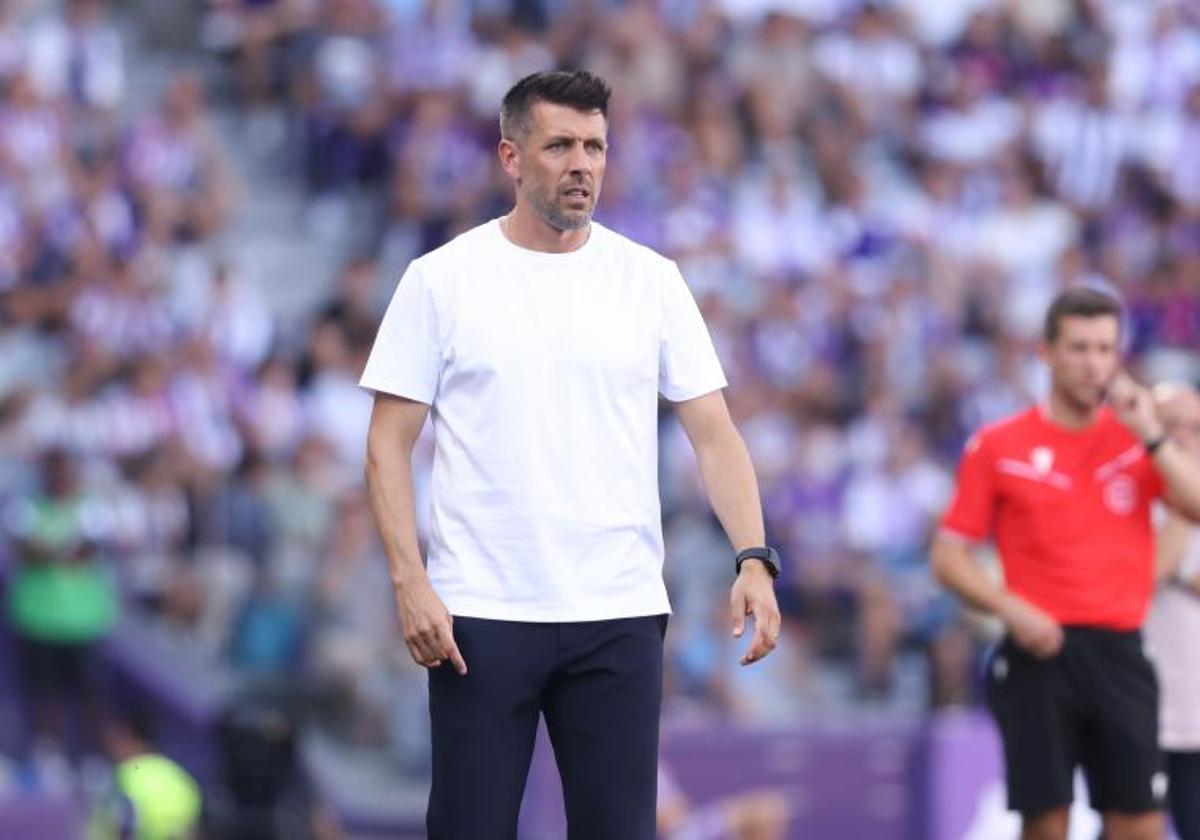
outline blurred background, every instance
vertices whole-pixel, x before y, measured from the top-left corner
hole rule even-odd
[[[1035,355],[1042,311],[1058,289],[1085,283],[1113,289],[1127,302],[1130,366],[1145,381],[1200,379],[1200,9],[1187,3],[1144,0],[6,0],[0,3],[0,460],[0,837],[118,836],[131,807],[164,838],[203,811],[204,837],[420,837],[428,768],[424,676],[400,642],[386,567],[363,494],[362,463],[371,396],[355,386],[383,309],[408,261],[511,206],[495,157],[499,98],[523,74],[548,67],[589,68],[613,83],[609,166],[597,220],[677,259],[704,312],[731,384],[726,396],[758,466],[771,538],[784,554],[785,643],[765,663],[742,670],[726,625],[731,552],[709,511],[684,434],[665,408],[661,424],[661,484],[673,605],[664,722],[664,827],[678,837],[1012,838],[1003,806],[996,739],[979,710],[981,657],[999,628],[960,610],[930,579],[925,553],[968,431],[1037,400],[1046,381]],[[564,837],[552,774],[540,750],[522,818],[526,838]],[[166,758],[152,797],[121,786],[124,761],[148,750]],[[427,435],[417,469],[422,499],[430,455]]]

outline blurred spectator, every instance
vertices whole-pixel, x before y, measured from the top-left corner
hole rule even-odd
[[[240,421],[249,442],[271,462],[285,461],[296,450],[306,429],[304,413],[295,368],[279,355],[265,360],[258,368],[258,374],[249,394],[240,408]]]
[[[1200,652],[1194,643],[1200,628],[1200,537],[1193,523],[1173,510],[1163,509],[1157,532],[1157,566],[1159,586],[1145,626],[1147,645],[1160,682],[1160,743],[1164,751],[1170,786],[1168,792],[1173,825],[1180,837],[1187,838],[1200,832],[1200,667]],[[1188,384],[1164,382],[1154,388],[1155,410],[1176,442],[1193,456],[1200,456],[1200,392]]]
[[[1158,108],[1150,111],[1146,119],[1146,134],[1142,141],[1144,158],[1157,177],[1162,188],[1182,204],[1193,209],[1200,207],[1200,166],[1194,154],[1188,153],[1200,139],[1200,81],[1189,86],[1181,108]]]
[[[1177,109],[1189,88],[1200,79],[1200,45],[1191,26],[1184,19],[1189,13],[1180,3],[1149,4],[1133,13],[1137,16],[1123,25],[1118,19],[1111,20],[1110,27],[1114,41],[1111,55],[1110,84],[1115,98],[1124,109],[1135,111],[1147,108]],[[1115,16],[1122,13],[1114,8],[1109,12]]]
[[[931,155],[940,160],[959,164],[976,165],[996,157],[1018,138],[1020,127],[1020,115],[1018,105],[992,88],[986,65],[981,62],[963,61],[948,71],[952,77],[951,88],[944,108],[939,108],[926,118],[923,128],[924,142]]]
[[[173,80],[163,97],[159,112],[142,119],[129,138],[125,152],[126,166],[144,214],[146,233],[155,243],[167,243],[177,238],[194,240],[208,237],[226,221],[237,196],[237,187],[220,141],[206,119],[203,87],[198,76],[184,74]]]
[[[29,211],[35,214],[47,211],[55,202],[61,200],[69,189],[72,161],[67,144],[68,139],[61,112],[35,88],[28,75],[19,74],[9,82],[10,88],[0,110],[0,171],[20,190]]]
[[[257,677],[283,679],[290,673],[296,673],[301,669],[306,651],[306,642],[301,605],[283,589],[270,567],[262,566],[255,570],[254,584],[234,619],[229,642],[228,661],[235,669]]]
[[[372,402],[369,393],[357,387],[356,376],[363,366],[373,337],[369,334],[351,334],[334,317],[325,316],[316,323],[311,334],[309,362],[311,367],[306,385],[306,409],[311,428],[333,446],[344,463],[351,463],[362,455]]]
[[[207,288],[198,292],[197,299],[189,301],[189,311],[179,313],[187,328],[205,337],[222,362],[237,370],[254,370],[265,360],[272,347],[274,328],[272,317],[259,286],[248,280],[228,263],[218,262],[213,269]]]
[[[947,503],[952,487],[946,473],[931,460],[919,433],[912,427],[887,429],[886,453],[878,463],[862,463],[848,483],[842,510],[843,539],[865,562],[858,579],[860,610],[858,647],[860,688],[868,696],[887,696],[892,682],[893,657],[904,635],[908,634],[932,653],[954,629],[952,621],[956,611],[951,601],[934,580],[925,561],[931,525]],[[957,680],[957,673],[939,673],[937,667],[943,660],[933,657],[930,664],[938,698],[947,694],[941,683]]]
[[[27,45],[27,66],[34,85],[45,96],[56,99],[63,96],[76,105],[91,109],[114,110],[121,104],[125,88],[125,70],[122,44],[118,32],[105,18],[105,0],[67,0],[62,16],[44,16],[30,28]]]
[[[394,602],[385,558],[375,538],[365,496],[356,490],[341,499],[335,517],[332,543],[324,548],[322,568],[315,586],[314,624],[315,668],[320,678],[330,683],[334,703],[340,708],[340,727],[351,742],[368,744],[382,742],[385,710],[375,705],[368,693],[373,671],[381,668],[399,640],[395,625]]]
[[[905,104],[916,94],[922,71],[919,53],[913,44],[905,38],[900,17],[884,4],[864,3],[852,15],[852,23],[843,30],[836,30],[818,38],[814,45],[814,62],[821,73],[837,87],[856,116],[874,127],[885,129],[903,117]]]
[[[303,49],[308,59],[293,84],[293,93],[304,120],[305,152],[305,173],[308,186],[318,196],[348,185],[377,179],[384,167],[386,120],[383,71],[380,65],[383,53],[379,37],[378,10],[368,0],[333,0],[323,5],[323,20]]]
[[[200,36],[200,44],[233,63],[238,101],[253,115],[278,97],[284,88],[288,66],[287,49],[289,42],[298,37],[311,25],[319,4],[314,0],[210,0]]]
[[[7,618],[18,640],[19,670],[35,761],[67,751],[76,756],[99,750],[104,687],[97,647],[116,622],[119,609],[114,583],[96,553],[96,538],[75,464],[63,451],[51,450],[41,458],[39,489],[27,498],[10,504],[4,512],[5,527],[20,558],[7,590]]]
[[[386,54],[388,83],[393,90],[404,92],[431,92],[457,90],[470,83],[468,68],[474,63],[476,44],[471,29],[470,5],[459,0],[416,0],[410,3],[388,2],[379,5],[390,9],[388,40]],[[358,3],[364,18],[372,3]]]
[[[460,104],[454,96],[440,92],[427,92],[416,97],[411,118],[394,142],[394,169],[391,191],[393,212],[398,223],[416,227],[422,252],[467,227],[487,185],[487,172],[491,162],[487,151],[468,126],[464,125],[456,115]]]
[[[1116,109],[1111,100],[1106,67],[1092,64],[1078,77],[1067,81],[1068,92],[1049,101],[1036,114],[1033,132],[1035,148],[1047,165],[1056,188],[1064,198],[1083,211],[1094,211],[1105,207],[1115,194],[1123,165],[1132,154],[1132,127],[1127,116]]]
[[[1038,336],[1042,316],[1057,287],[1055,268],[1077,235],[1078,222],[1064,205],[1050,198],[1039,195],[1031,174],[1014,165],[1003,173],[999,186],[1001,197],[996,206],[979,219],[976,232],[976,256],[980,272],[998,272],[1013,292],[1003,303],[1002,317],[1007,332],[1026,339]]]
[[[330,812],[322,802],[301,760],[300,742],[303,719],[294,691],[284,684],[269,682],[252,686],[234,696],[220,713],[216,735],[220,780],[205,799],[204,836],[244,840],[263,838],[301,838],[305,840],[329,840],[341,836]]]
[[[243,457],[234,474],[212,488],[201,511],[197,530],[201,544],[226,546],[237,549],[258,566],[266,567],[271,559],[274,543],[274,536],[266,495],[266,486],[269,473],[267,465],[255,451],[249,451]]]
[[[184,567],[184,550],[192,519],[186,496],[176,482],[173,454],[166,447],[127,459],[124,470],[126,481],[121,483],[109,497],[114,519],[114,545],[121,558],[120,565],[127,584],[127,592],[143,605],[156,609],[165,607],[181,580]]]

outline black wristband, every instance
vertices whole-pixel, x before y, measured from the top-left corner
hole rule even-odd
[[[1148,454],[1153,456],[1162,445],[1167,441],[1169,437],[1165,432],[1157,437],[1147,441],[1143,441],[1143,444]]]
[[[780,562],[778,553],[773,547],[763,546],[750,548],[740,551],[735,560],[735,574],[740,574],[742,565],[746,560],[755,559],[761,561],[772,578],[777,578],[780,573]]]

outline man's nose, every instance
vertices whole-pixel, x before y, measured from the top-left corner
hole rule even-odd
[[[1104,353],[1093,353],[1088,355],[1087,360],[1087,366],[1089,373],[1097,376],[1104,372],[1109,363],[1108,355]]]
[[[572,175],[579,174],[589,174],[591,171],[591,161],[582,145],[577,145],[573,149],[569,162],[570,171]]]

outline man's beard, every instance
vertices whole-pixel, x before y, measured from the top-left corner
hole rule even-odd
[[[1064,388],[1060,389],[1061,395],[1074,410],[1082,412],[1093,411],[1106,402],[1106,389],[1102,387],[1096,388]]]
[[[557,194],[546,201],[539,195],[531,195],[531,203],[540,218],[553,227],[560,230],[577,230],[585,228],[590,222],[594,210],[596,193],[593,191],[587,210],[564,212],[556,200]]]

